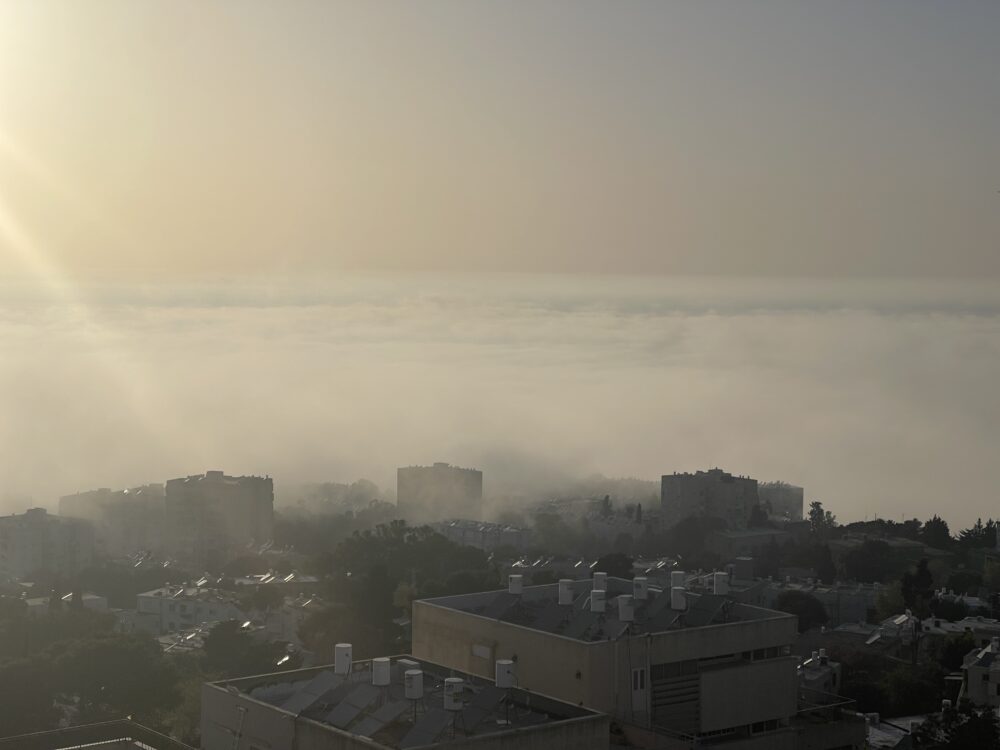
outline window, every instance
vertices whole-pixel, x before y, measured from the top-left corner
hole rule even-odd
[[[638,691],[645,690],[646,677],[645,670],[641,668],[632,670],[632,687],[633,691]]]

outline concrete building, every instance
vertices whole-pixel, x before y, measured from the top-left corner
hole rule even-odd
[[[735,602],[723,596],[693,594],[678,586],[666,592],[625,579],[603,578],[524,588],[515,576],[507,590],[414,601],[412,649],[416,655],[472,674],[489,675],[497,658],[517,663],[519,686],[610,714],[624,723],[629,740],[638,745],[677,749],[720,743],[733,750],[804,747],[799,700],[798,659],[791,655],[798,628],[795,616]],[[810,748],[862,746],[864,733],[850,719],[813,721]]]
[[[190,629],[198,625],[234,620],[244,621],[249,617],[238,605],[236,596],[218,589],[193,586],[167,586],[142,593],[137,596],[137,606],[135,612],[123,612],[119,614],[120,629],[129,632],[133,630],[147,632],[157,636]]]
[[[106,597],[84,592],[79,596],[79,605],[84,609],[97,612],[108,612],[108,602]],[[45,615],[51,610],[52,596],[26,598],[27,615]],[[57,598],[56,604],[62,608],[68,608],[74,606],[74,594],[70,593]]]
[[[270,543],[273,538],[273,480],[268,477],[246,476],[235,477],[226,475],[221,471],[209,471],[204,474],[169,480],[166,484],[164,509],[165,515],[164,527],[168,554],[210,568],[218,568],[229,559],[249,549]]]
[[[163,551],[164,488],[162,484],[151,484],[135,488],[117,491],[105,488],[63,496],[59,502],[59,516],[89,520],[94,526],[97,547],[100,552],[111,557],[129,556],[139,551]]]
[[[405,748],[459,747],[474,750],[552,750],[562,748],[577,750],[606,750],[609,745],[609,721],[605,715],[503,683],[512,665],[496,665],[487,679],[407,656],[351,662],[349,645],[346,657],[340,647],[334,665],[204,684],[202,694],[201,734],[202,750],[289,750],[401,750]],[[500,672],[500,686],[492,678]]]
[[[530,545],[532,536],[530,529],[512,525],[475,521],[467,519],[455,519],[433,524],[434,529],[450,540],[461,545],[471,546],[489,552],[502,548],[509,548],[522,552]]]
[[[759,555],[763,549],[772,543],[782,546],[791,540],[791,536],[783,530],[770,528],[755,528],[753,529],[721,530],[713,531],[706,535],[705,542],[705,550],[717,555],[723,560],[727,561],[739,556],[750,556]]]
[[[48,514],[44,508],[32,508],[21,514],[0,517],[0,576],[20,579],[40,573],[47,573],[66,578],[72,577],[93,562],[95,544],[93,528],[89,522],[77,519],[64,518]]]
[[[790,521],[803,521],[804,503],[804,489],[800,487],[779,481],[780,482],[759,482],[758,487],[758,493],[761,504],[771,518]]]
[[[397,469],[397,509],[404,518],[425,522],[440,521],[451,518],[481,520],[483,515],[483,476],[480,470],[454,467],[446,463],[437,463],[428,467],[418,466],[404,467]]]
[[[690,516],[710,516],[723,519],[730,529],[745,529],[750,519],[752,508],[759,503],[758,484],[757,480],[741,476],[736,476],[716,468],[707,471],[698,471],[694,473],[677,473],[661,476],[661,503],[664,524],[669,527]]]
[[[0,737],[0,750],[75,750],[98,747],[102,750],[195,750],[185,744],[128,720],[118,720],[70,727],[18,736]]]

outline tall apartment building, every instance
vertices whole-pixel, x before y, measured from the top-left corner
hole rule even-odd
[[[59,516],[84,519],[93,522],[98,549],[108,556],[127,556],[139,551],[162,551],[163,541],[162,536],[164,509],[164,488],[162,484],[152,484],[118,491],[105,488],[62,496],[59,502]]]
[[[688,517],[706,515],[723,519],[730,529],[746,529],[753,507],[759,503],[758,482],[752,478],[733,475],[716,468],[708,471],[698,471],[694,473],[677,473],[661,476],[661,506],[665,525],[671,526]]]
[[[803,520],[804,502],[804,488],[783,482],[761,482],[757,485],[760,502],[765,509],[769,509],[769,515],[778,519],[793,521],[799,521]]]
[[[52,516],[43,508],[32,508],[22,514],[0,517],[0,575],[20,579],[42,572],[50,573],[62,577],[71,577],[92,562],[94,554],[94,532],[90,523],[83,520]]]
[[[397,472],[397,507],[402,517],[422,522],[430,522],[456,518],[482,520],[483,476],[479,470],[454,467],[446,463],[436,463],[428,467],[415,466],[399,468]]]
[[[221,471],[209,471],[204,474],[169,480],[166,484],[164,507],[166,545],[168,554],[211,568],[219,566],[231,557],[250,547],[273,541],[273,480],[269,477],[245,476],[235,477],[226,475]]]
[[[412,614],[412,649],[415,656],[475,675],[490,675],[498,658],[516,663],[518,686],[612,715],[624,726],[628,738],[635,746],[683,750],[717,745],[734,750],[811,750],[864,747],[864,724],[851,713],[841,716],[837,706],[822,717],[814,713],[819,700],[802,701],[798,676],[799,659],[791,654],[798,633],[795,616],[733,601],[722,595],[694,594],[679,586],[663,591],[647,585],[646,579],[627,580],[605,577],[524,588],[519,576],[512,576],[509,589],[415,601]]]

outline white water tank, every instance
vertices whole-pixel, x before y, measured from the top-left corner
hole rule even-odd
[[[618,618],[621,622],[625,622],[629,623],[634,621],[634,598],[630,595],[621,595],[617,598],[618,604]]]
[[[523,591],[523,576],[519,574],[511,574],[508,578],[508,593],[516,595],[521,595]]]
[[[729,584],[728,575],[723,572],[715,572],[713,575],[713,593],[717,595],[726,595],[729,591]]]
[[[506,689],[514,687],[515,678],[514,671],[514,661],[507,659],[496,660],[495,667],[495,684],[497,688]]]
[[[335,650],[334,673],[341,675],[350,674],[353,661],[352,654],[352,645],[348,643],[339,643],[335,645]]]
[[[606,593],[604,590],[592,590],[591,594],[590,603],[591,612],[598,613],[605,613]]]
[[[637,577],[633,579],[633,596],[636,601],[645,601],[648,597],[648,579],[645,577]]]
[[[444,686],[444,709],[447,711],[459,711],[463,709],[464,703],[462,698],[464,682],[462,678],[450,677],[445,679]]]
[[[675,611],[683,611],[686,607],[686,589],[682,586],[673,586],[671,589],[671,609]]]
[[[415,668],[404,672],[404,691],[406,699],[413,700],[420,700],[423,696],[423,671]]]
[[[573,581],[570,579],[560,579],[558,583],[558,604],[564,606],[573,604],[574,598],[574,594],[572,585]]]
[[[593,575],[593,590],[607,591],[607,572],[595,572]]]
[[[372,674],[372,683],[374,686],[385,687],[390,684],[391,666],[389,657],[372,658],[371,664]]]
[[[686,573],[681,570],[675,570],[670,572],[670,582],[671,588],[680,586],[682,588],[685,584]]]

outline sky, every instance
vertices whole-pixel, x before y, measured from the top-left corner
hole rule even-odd
[[[831,3],[792,0],[600,3],[581,0],[536,3],[450,2],[263,2],[11,0],[0,4],[0,195],[22,231],[55,268],[72,278],[110,280],[414,270],[590,273],[851,276],[996,276],[1000,271],[1000,8],[994,0],[847,0]],[[36,273],[37,268],[0,240],[0,273]]]
[[[99,486],[122,487],[215,469],[273,475],[277,482],[372,479],[391,491],[395,466],[443,461],[484,468],[487,492],[507,493],[589,473],[646,478],[709,467],[799,484],[843,519],[943,514],[957,526],[996,514],[992,467],[1000,446],[1000,92],[1000,5],[992,0],[597,2],[198,2],[9,0],[0,11],[0,509],[55,505],[58,495]]]

